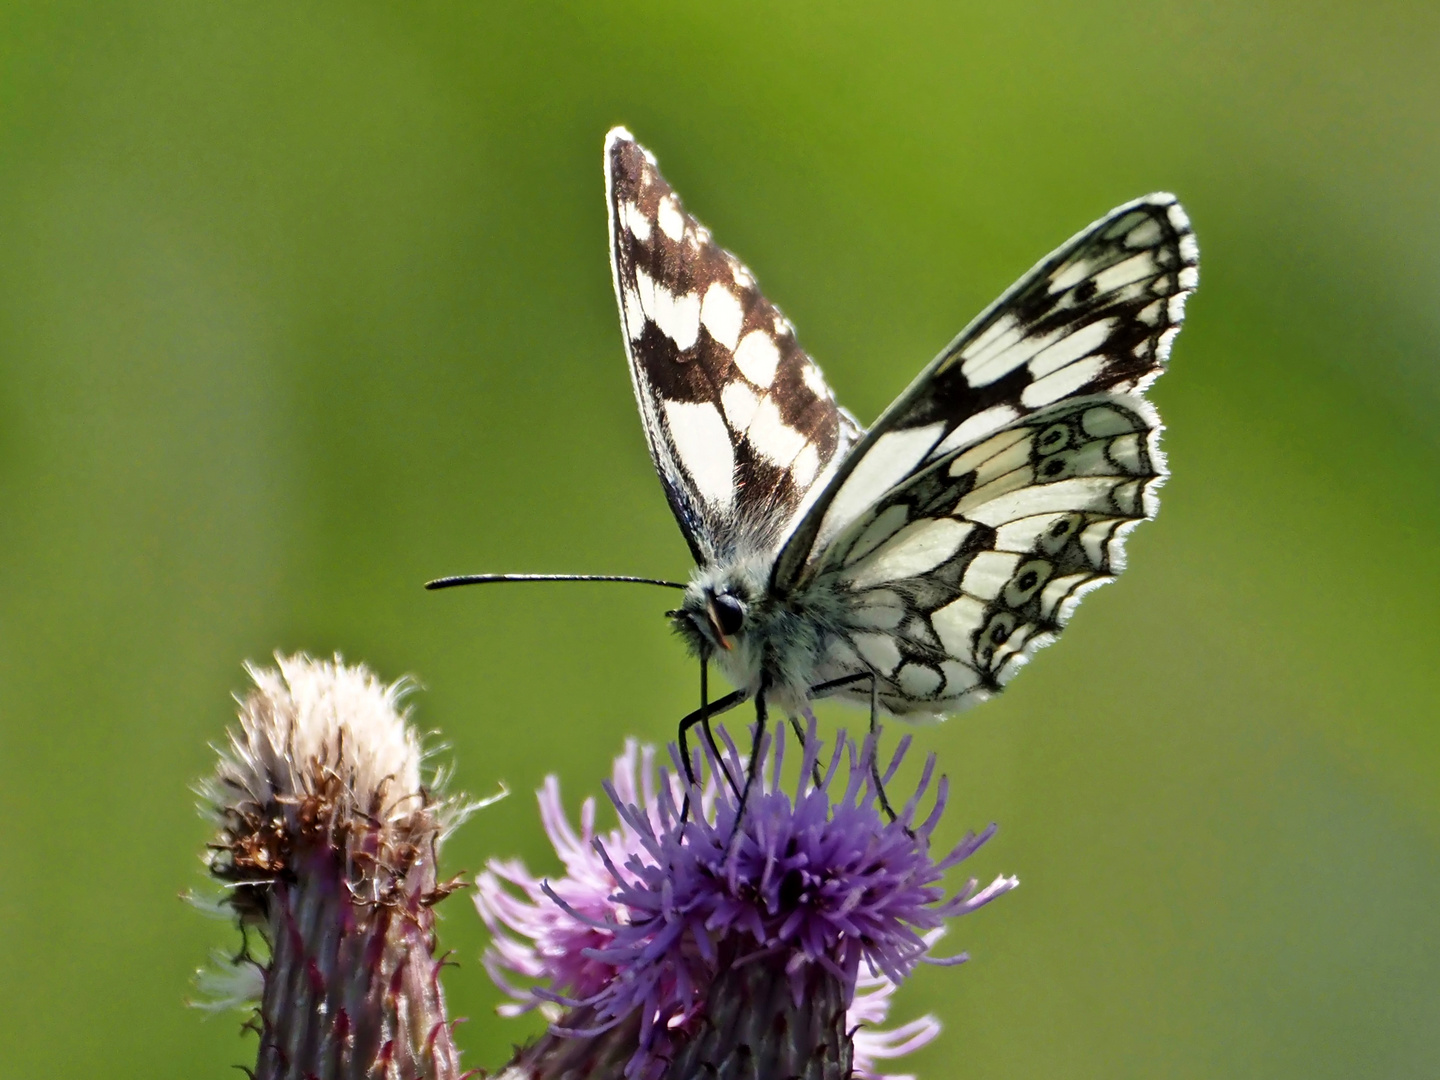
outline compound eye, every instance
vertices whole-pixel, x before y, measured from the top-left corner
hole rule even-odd
[[[712,603],[713,620],[724,637],[729,637],[739,632],[743,625],[745,613],[744,607],[739,600],[729,594],[719,594],[714,597]]]

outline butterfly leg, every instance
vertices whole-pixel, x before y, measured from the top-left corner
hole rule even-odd
[[[871,756],[870,767],[872,779],[881,808],[893,823],[898,817],[889,803],[879,768],[879,757],[878,723],[879,709],[878,680],[875,674],[870,672],[870,690],[871,702],[869,724],[870,733],[874,737],[874,751]]]
[[[731,840],[732,851],[740,836],[744,814],[750,793],[760,766],[759,757],[763,745],[767,719],[767,708],[765,697],[768,685],[763,677],[755,698],[756,710],[756,718],[751,751],[744,788],[740,797]]]
[[[808,695],[813,698],[825,696],[832,692],[866,681],[870,683],[870,710],[869,727],[872,734],[878,731],[879,704],[878,679],[874,672],[867,671],[831,680],[811,687]],[[891,821],[896,820],[897,816],[890,804],[886,795],[878,763],[878,739],[877,742],[877,756],[871,756],[871,775],[880,805]]]
[[[700,670],[700,708],[703,715],[701,722],[702,729],[709,750],[718,768],[723,761],[710,721],[711,713],[707,711],[709,706],[708,691],[708,657],[702,655]],[[735,783],[726,769],[726,779],[738,796]],[[688,756],[686,756],[687,779],[693,784],[694,778],[689,775],[690,765]],[[682,726],[682,741],[684,731]]]
[[[714,702],[707,702],[699,709],[689,714],[680,721],[678,733],[679,748],[687,781],[686,794],[682,805],[681,822],[687,820],[690,801],[690,790],[698,783],[694,773],[688,745],[688,732],[697,725],[703,725],[707,733],[711,735],[711,746],[714,747],[713,734],[709,732],[708,722],[710,718],[725,712],[743,702],[747,695],[742,691],[735,691]],[[724,772],[727,781],[733,790],[739,792],[738,786],[726,767],[722,758],[717,754],[715,761],[716,767]]]
[[[799,718],[794,715],[790,715],[789,720],[799,745],[803,753],[806,743],[806,730],[801,724]],[[818,788],[823,784],[823,775],[818,758],[812,765],[812,776],[814,784]],[[803,711],[807,721],[814,722],[815,718],[812,709],[807,705]]]

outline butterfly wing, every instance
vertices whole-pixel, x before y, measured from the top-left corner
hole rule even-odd
[[[1054,640],[1083,594],[1122,570],[1124,534],[1157,511],[1156,490],[1166,475],[1158,444],[1160,422],[1142,392],[1160,374],[1183,316],[1184,299],[1196,284],[1198,251],[1187,220],[1172,196],[1154,195],[1119,208],[1042,261],[946,349],[884,415],[843,463],[785,545],[775,565],[774,588],[838,596],[842,627],[822,667],[823,679],[868,669],[883,676],[881,694],[890,710],[942,712],[967,706],[998,690],[1037,648]]]
[[[836,403],[817,366],[798,345],[791,324],[760,292],[751,273],[733,256],[714,243],[708,231],[686,211],[649,154],[621,127],[608,134],[605,153],[612,269],[632,379],[650,452],[673,512],[697,561],[705,564],[751,552],[773,552],[860,433],[858,426]]]
[[[1166,474],[1155,440],[1160,426],[1153,409],[1133,394],[1088,395],[1041,408],[970,447],[945,453],[899,483],[849,525],[824,552],[813,587],[842,600],[834,640],[822,666],[821,681],[868,669],[882,676],[881,699],[891,712],[946,712],[965,708],[997,692],[1039,648],[1055,639],[1085,592],[1110,581],[1123,569],[1125,533],[1156,511],[1155,490]]]

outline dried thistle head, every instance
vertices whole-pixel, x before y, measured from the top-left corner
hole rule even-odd
[[[199,788],[203,810],[217,825],[205,864],[224,892],[215,907],[233,915],[246,934],[259,934],[266,958],[255,961],[245,949],[233,972],[210,976],[208,983],[230,1004],[245,1000],[247,987],[258,996],[256,1022],[261,1042],[255,1074],[260,1077],[458,1076],[458,1060],[445,1014],[435,947],[433,906],[458,885],[438,878],[437,859],[443,839],[473,808],[422,780],[425,753],[401,703],[406,683],[386,684],[366,667],[281,655],[274,670],[247,666],[255,687],[240,700],[238,727],[230,731],[215,771]]]

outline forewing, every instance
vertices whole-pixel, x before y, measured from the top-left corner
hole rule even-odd
[[[742,553],[773,551],[807,504],[807,498],[859,436],[859,428],[837,405],[816,364],[800,349],[789,321],[760,292],[752,275],[735,257],[715,244],[705,228],[688,213],[657,169],[654,158],[619,127],[606,137],[606,170],[613,274],[632,379],[651,455],[672,508],[697,561],[708,562]]]
[[[1052,642],[1085,592],[1111,580],[1124,566],[1124,533],[1156,510],[1155,490],[1165,475],[1154,411],[1134,394],[1108,393],[1045,406],[969,447],[941,454],[864,511],[825,549],[813,585],[842,613],[820,675],[822,680],[867,670],[880,675],[880,698],[891,712],[947,712],[965,708],[997,692],[1039,647]],[[869,695],[867,685],[850,691],[859,699]]]
[[[935,462],[1060,402],[1107,392],[1126,396],[1144,413],[1143,391],[1162,371],[1183,316],[1184,300],[1197,284],[1198,249],[1185,214],[1172,195],[1156,193],[1116,209],[1043,260],[968,327],[920,375],[846,458],[786,542],[773,570],[772,587],[779,593],[795,591],[818,572],[827,545],[889,490]]]

